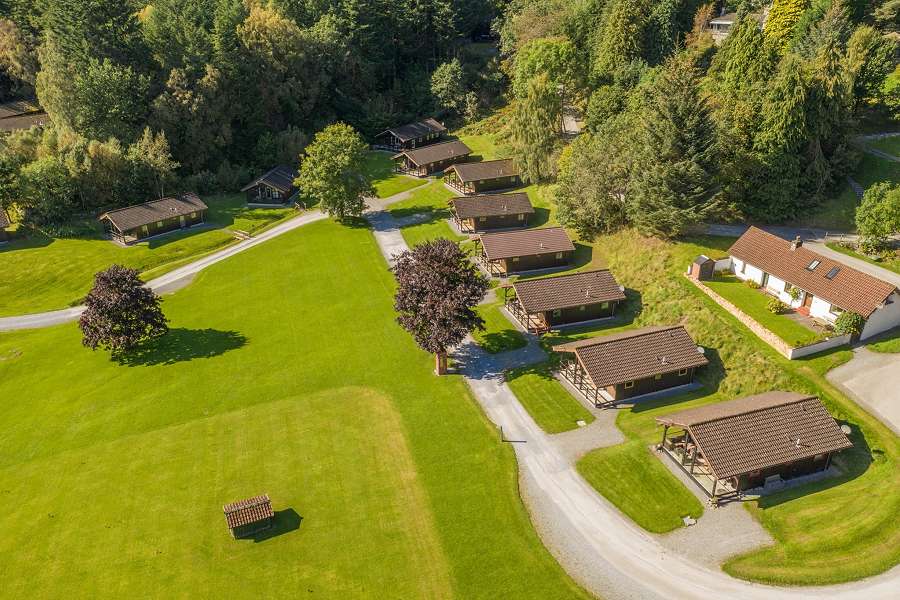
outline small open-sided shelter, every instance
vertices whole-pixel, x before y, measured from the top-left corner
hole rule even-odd
[[[696,369],[708,364],[708,360],[682,325],[671,326],[652,326],[605,336],[585,339],[556,346],[552,350],[563,354],[559,373],[597,407],[656,392],[689,384],[693,381]]]
[[[107,234],[114,240],[124,243],[130,243],[153,236],[204,223],[208,206],[195,193],[185,193],[174,197],[163,198],[133,206],[112,210],[102,214],[98,220],[102,223]]]
[[[518,280],[512,286],[515,292],[515,297],[507,299],[506,307],[529,332],[545,333],[554,326],[564,325],[611,317],[618,303],[626,299],[623,289],[607,269],[596,270],[536,279]]]
[[[442,124],[433,118],[427,118],[419,121],[391,128],[379,133],[376,137],[375,147],[398,151],[415,148],[434,143],[440,139],[447,130]]]
[[[572,263],[575,248],[564,229],[559,227],[538,229],[506,231],[482,234],[476,238],[476,244],[482,248],[478,258],[488,274],[504,276],[511,273],[566,266]]]
[[[32,100],[17,100],[0,104],[0,132],[9,132],[29,129],[36,126],[41,127],[50,121],[48,116],[36,101]]]
[[[268,494],[255,497],[224,505],[223,509],[228,527],[234,538],[246,537],[267,529],[272,526],[274,515]]]
[[[527,227],[529,216],[533,214],[534,210],[527,194],[523,193],[502,194],[467,196],[451,198],[449,202],[453,219],[462,232],[472,232],[496,229]]]
[[[657,418],[657,423],[664,426],[662,441],[658,448],[670,456],[713,499],[766,485],[767,481],[788,479],[828,469],[833,454],[853,445],[816,396],[782,391],[772,391],[766,393],[690,409]]]
[[[0,206],[0,243],[5,243],[8,239],[8,234],[6,230],[10,225],[10,220],[7,214],[4,209]]]
[[[764,290],[801,313],[833,325],[842,312],[851,311],[863,316],[865,323],[860,338],[865,339],[900,325],[900,292],[894,284],[857,270],[843,263],[808,249],[799,238],[789,241],[755,227],[750,227],[729,249],[732,269],[737,279],[754,281]]]
[[[426,176],[436,172],[442,171],[453,164],[464,161],[471,153],[470,148],[460,140],[455,140],[434,144],[414,149],[403,150],[392,157],[397,171],[419,176]]]
[[[298,175],[296,170],[286,166],[279,165],[257,178],[240,190],[247,195],[247,204],[286,204],[295,199],[298,193],[297,189],[293,184]]]
[[[517,187],[521,184],[520,172],[513,159],[503,159],[490,161],[463,163],[454,165],[445,170],[444,181],[452,188],[460,193],[468,195]]]

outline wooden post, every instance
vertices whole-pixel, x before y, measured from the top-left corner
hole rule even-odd
[[[668,429],[670,425],[664,425],[664,426],[661,443],[660,444],[660,448],[664,448]]]
[[[447,373],[447,366],[448,362],[446,353],[436,353],[435,356],[436,362],[435,373],[440,376]]]

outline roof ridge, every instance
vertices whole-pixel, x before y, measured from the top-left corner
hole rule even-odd
[[[623,339],[628,339],[642,337],[654,333],[658,333],[675,329],[683,329],[687,332],[683,325],[658,326],[652,325],[640,328],[613,333],[603,336],[599,336],[591,338],[586,338],[560,345],[559,347],[563,347],[570,344],[577,344],[581,342],[593,341],[595,343],[584,343],[576,348],[576,350],[580,348],[609,343]]]
[[[611,271],[607,268],[600,268],[587,271],[572,273],[568,273],[547,277],[540,277],[525,279],[524,280],[520,279],[514,282],[513,286],[520,284],[525,284],[531,282],[540,282],[554,280],[559,280],[574,277],[588,275],[596,273],[609,272]]]
[[[157,202],[168,200],[178,200],[185,201],[186,197],[190,196],[199,197],[195,192],[182,192],[172,196],[166,196],[141,203],[113,209],[103,212],[101,216],[142,206],[145,206]]]
[[[815,399],[819,400],[818,396],[812,395],[808,395],[795,398],[786,398],[781,401],[766,406],[762,406],[740,413],[708,418],[700,421],[693,422],[689,427],[740,416],[751,415],[762,411],[766,411],[778,407],[804,402]],[[730,402],[749,399],[759,395],[759,394],[731,400]],[[711,408],[718,404],[712,404]]]

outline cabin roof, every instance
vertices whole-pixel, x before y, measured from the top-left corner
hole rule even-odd
[[[521,256],[529,256],[569,251],[574,251],[574,246],[563,228],[559,227],[510,231],[483,234],[479,236],[486,256],[490,260],[497,260]]]
[[[659,424],[687,428],[718,479],[727,478],[767,468],[786,464],[851,447],[851,443],[817,397],[793,392],[772,391],[761,394],[686,410],[656,418]]]
[[[294,185],[293,181],[297,178],[298,174],[296,170],[287,166],[279,165],[254,180],[241,189],[243,193],[262,183],[282,192],[287,193],[294,189]]]
[[[405,156],[416,165],[421,166],[445,160],[467,156],[471,154],[471,150],[464,142],[457,140],[424,146],[419,148],[402,151],[392,157],[396,159],[401,156]]]
[[[259,522],[274,516],[269,495],[261,495],[247,499],[224,505],[223,509],[228,525],[230,529]]]
[[[626,300],[625,294],[611,273],[605,269],[551,277],[519,280],[513,284],[518,300],[528,314],[585,305],[598,304],[604,302]]]
[[[442,133],[446,131],[446,128],[434,118],[427,118],[419,121],[387,129],[378,135],[379,137],[385,134],[390,133],[403,142],[423,137],[435,133]]]
[[[450,202],[460,219],[465,219],[481,217],[500,216],[511,214],[533,214],[534,210],[527,194],[523,193],[480,195],[450,198]]]
[[[128,207],[113,210],[103,213],[98,220],[109,220],[121,232],[127,231],[162,220],[186,215],[209,208],[195,193],[185,193],[175,197],[167,197]]]
[[[447,169],[455,171],[462,182],[467,182],[483,180],[495,179],[503,177],[518,176],[520,172],[512,159],[502,159],[498,160],[464,163],[453,165]]]

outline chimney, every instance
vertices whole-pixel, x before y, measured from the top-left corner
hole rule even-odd
[[[795,239],[791,242],[791,250],[793,251],[802,246],[803,242],[798,234]]]

